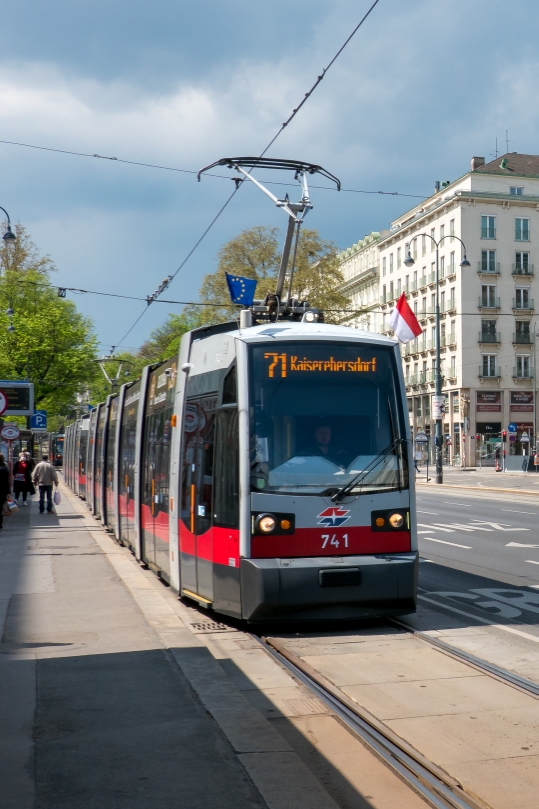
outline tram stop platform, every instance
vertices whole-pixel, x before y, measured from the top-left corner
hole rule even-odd
[[[335,716],[261,647],[246,631],[185,604],[103,529],[78,498],[61,485],[62,501],[54,515],[38,514],[36,498],[5,521],[0,536],[0,607],[2,632],[0,650],[0,805],[5,809],[167,809],[171,807],[237,809],[390,809],[420,809],[428,804],[342,726]]]

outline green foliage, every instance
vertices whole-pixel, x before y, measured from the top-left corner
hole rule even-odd
[[[224,272],[258,280],[256,298],[262,299],[275,288],[281,257],[278,239],[278,230],[274,228],[254,227],[239,234],[224,245],[219,252],[217,271],[204,277],[199,296],[201,301],[209,306],[191,308],[188,313],[197,315],[203,323],[221,322],[237,317],[237,307],[231,304]],[[337,290],[344,280],[337,259],[336,247],[331,242],[322,240],[316,230],[301,228],[292,285],[292,296],[301,300],[307,299],[311,305],[326,310],[326,321],[335,322],[342,318],[342,310],[349,307],[349,300]],[[284,285],[287,292],[289,283],[288,277]]]
[[[57,297],[57,288],[50,283],[49,274],[54,268],[49,258],[39,256],[24,227],[17,225],[15,229],[18,241],[9,245],[2,243],[0,251],[0,377],[4,379],[27,379],[34,383],[35,408],[46,409],[52,417],[64,415],[76,400],[76,396],[95,373],[96,341],[90,321],[77,312],[74,302]],[[13,332],[8,332],[10,317],[4,313],[9,307],[13,309]]]
[[[200,325],[200,318],[195,312],[187,312],[179,314],[169,314],[167,320],[163,326],[159,327],[152,332],[147,342],[142,345],[137,356],[146,364],[157,362],[168,359],[178,353],[181,338],[184,334]]]

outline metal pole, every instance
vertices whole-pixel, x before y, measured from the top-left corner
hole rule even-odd
[[[533,403],[533,437],[534,455],[537,451],[537,408],[536,404],[537,392],[537,368],[536,345],[536,330],[537,320],[534,324],[534,341],[533,348],[534,364],[533,371],[534,377],[533,390],[534,394]]]
[[[435,348],[436,352],[435,363],[435,393],[438,398],[442,395],[441,363],[440,326],[439,285],[439,246],[436,242],[436,293],[435,324]],[[442,418],[436,418],[436,425],[435,447],[436,457],[436,484],[443,484],[443,469],[442,465],[443,453]]]

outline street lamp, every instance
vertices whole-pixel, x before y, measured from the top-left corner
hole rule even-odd
[[[4,212],[7,218],[7,227],[6,231],[2,237],[5,243],[8,244],[12,243],[16,240],[16,236],[13,232],[11,228],[11,224],[9,215],[7,211],[0,205],[0,209]]]
[[[412,267],[415,262],[410,251],[411,244],[420,236],[428,236],[434,244],[436,249],[436,272],[435,276],[436,288],[435,329],[435,393],[436,399],[435,412],[436,432],[435,436],[436,458],[436,484],[443,484],[442,450],[443,444],[441,401],[442,391],[441,358],[440,329],[439,284],[439,246],[448,236],[444,236],[438,241],[429,233],[415,235],[408,244],[408,252],[403,264],[407,267]],[[450,238],[459,240],[463,248],[463,257],[460,263],[460,268],[466,268],[471,266],[466,256],[466,249],[463,240],[451,233]]]

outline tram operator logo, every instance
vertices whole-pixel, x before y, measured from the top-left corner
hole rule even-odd
[[[349,514],[349,510],[346,510],[339,507],[329,507],[318,515],[318,524],[328,527],[337,527],[342,525],[350,519]]]

